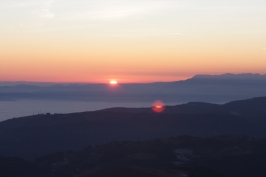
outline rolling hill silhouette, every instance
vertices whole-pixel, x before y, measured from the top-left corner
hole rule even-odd
[[[97,111],[67,114],[47,114],[17,118],[0,122],[0,155],[9,156],[15,156],[27,159],[33,159],[37,157],[59,151],[74,150],[81,149],[89,145],[95,145],[113,141],[130,140],[144,140],[182,135],[188,135],[206,137],[210,136],[229,135],[245,135],[257,137],[266,137],[266,118],[266,97],[262,97],[239,101],[236,101],[221,105],[197,102],[173,106],[166,107],[165,112],[158,114],[152,112],[150,108],[114,108]]]

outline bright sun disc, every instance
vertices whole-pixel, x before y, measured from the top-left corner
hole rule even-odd
[[[116,85],[117,83],[117,81],[113,80],[111,80],[110,83],[112,85]]]

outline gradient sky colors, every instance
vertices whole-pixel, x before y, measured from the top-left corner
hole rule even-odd
[[[122,0],[99,0],[95,1],[89,0],[10,0],[6,1],[2,0],[0,4],[0,81],[38,81],[61,82],[107,82],[111,79],[115,79],[119,82],[139,82],[170,81],[188,78],[196,74],[202,74],[239,73],[248,72],[266,74],[266,0],[226,0],[222,1],[200,0]]]

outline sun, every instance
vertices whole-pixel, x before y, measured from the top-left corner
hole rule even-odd
[[[117,81],[115,80],[111,80],[109,83],[112,85],[117,85]]]

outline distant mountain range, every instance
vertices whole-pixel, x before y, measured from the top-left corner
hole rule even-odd
[[[115,108],[89,112],[66,114],[47,114],[11,119],[6,121],[0,122],[0,155],[21,157],[27,159],[33,159],[40,156],[59,151],[73,150],[77,150],[89,145],[95,145],[105,143],[112,141],[131,140],[144,140],[174,136],[185,135],[199,136],[203,137],[225,135],[244,135],[256,137],[266,137],[266,97],[262,97],[239,101],[236,101],[221,105],[195,102],[174,106],[167,106],[164,112],[159,114],[155,113],[149,108]]]
[[[225,73],[227,74],[217,75],[196,75],[191,79],[225,79],[242,80],[266,80],[266,75],[255,74],[249,73],[237,74]]]
[[[146,84],[120,84],[115,87],[111,87],[107,84],[62,84],[40,83],[29,83],[25,82],[13,83],[0,83],[0,101],[31,100],[64,100],[87,101],[116,102],[152,102],[158,99],[168,103],[182,103],[194,101],[200,101],[216,103],[223,103],[235,100],[266,96],[266,75],[252,74],[224,74],[222,75],[197,75],[192,78],[183,81],[150,83]]]
[[[240,74],[236,74],[226,73],[228,74],[216,75],[196,75],[193,77],[187,80],[186,81],[194,83],[199,83],[220,84],[234,84],[232,85],[243,84],[265,84],[266,82],[266,75],[255,74],[249,73]]]

